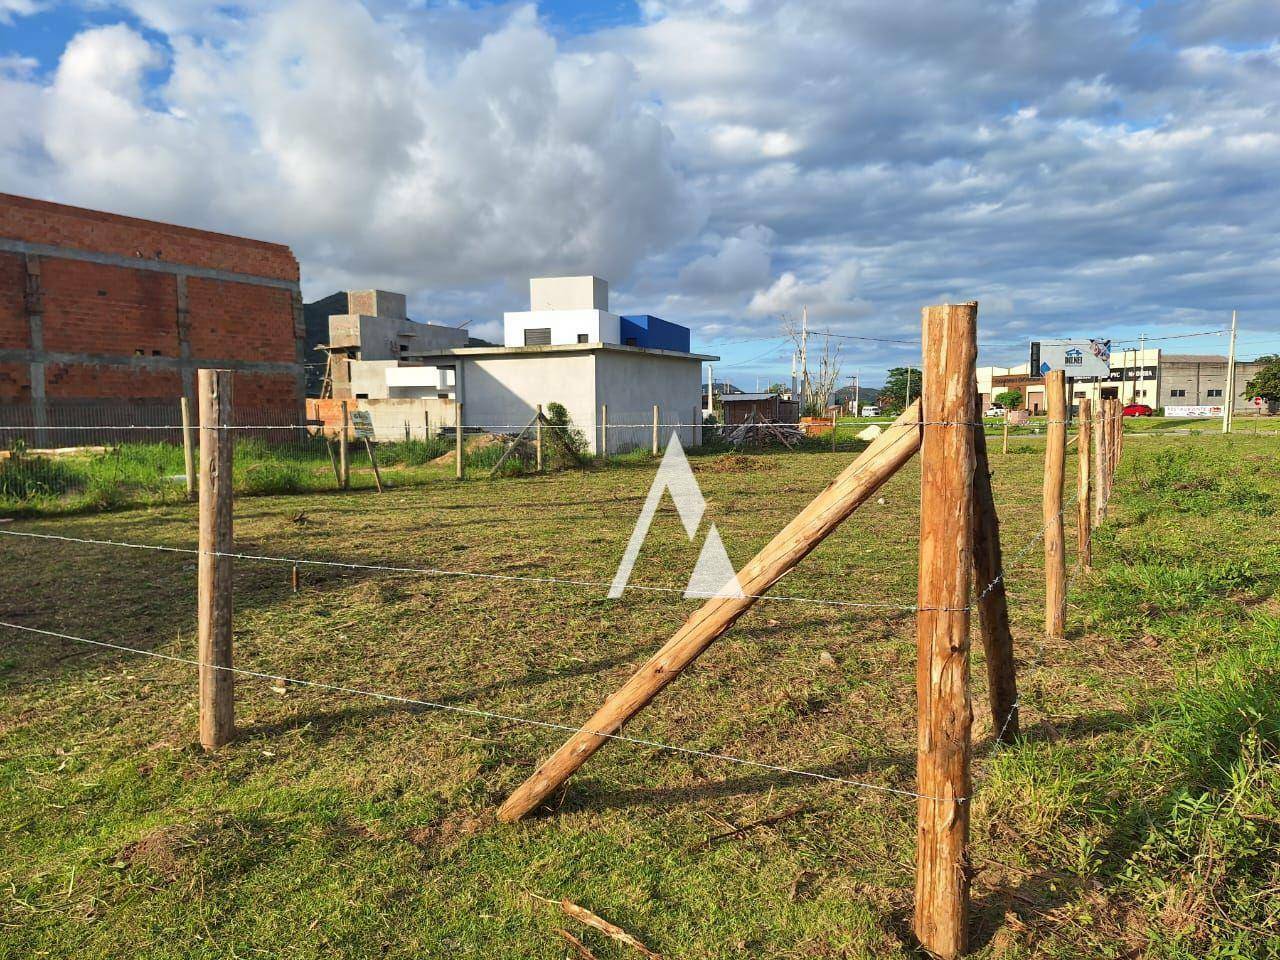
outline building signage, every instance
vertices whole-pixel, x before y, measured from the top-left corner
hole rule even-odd
[[[1068,378],[1077,380],[1096,377],[1106,377],[1110,375],[1111,340],[1086,339],[1082,340],[1046,340],[1031,343],[1030,369],[1042,377],[1052,370],[1064,370]]]
[[[351,422],[356,439],[375,439],[374,430],[371,412],[364,410],[356,410],[351,413]]]
[[[1178,418],[1215,418],[1223,416],[1224,410],[1223,405],[1166,405],[1164,409],[1164,416]]]

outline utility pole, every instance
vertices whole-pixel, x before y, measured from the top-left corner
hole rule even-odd
[[[855,371],[855,375],[853,376],[855,387],[855,394],[853,414],[855,418],[860,417],[860,369]]]
[[[710,412],[714,410],[714,392],[713,365],[708,363],[707,400],[706,409]]]
[[[802,308],[801,355],[801,405],[800,410],[801,416],[805,415],[805,409],[807,405],[809,394],[809,379],[807,363],[807,338],[808,334],[807,323],[807,305]]]
[[[1138,369],[1135,373],[1135,393],[1136,395],[1136,381],[1141,380],[1145,381],[1145,334],[1140,334],[1139,339],[1139,346],[1137,364]],[[1135,395],[1135,403],[1137,399]]]
[[[905,406],[909,406],[911,402],[910,392],[911,388],[911,375],[912,369],[909,362],[907,366],[906,385]]]
[[[793,350],[791,361],[791,399],[795,401],[798,397],[797,372],[797,353]]]
[[[1235,395],[1235,353],[1237,326],[1237,314],[1234,309],[1232,314],[1226,382],[1226,388],[1224,393],[1223,434],[1231,433],[1231,420],[1233,412]]]

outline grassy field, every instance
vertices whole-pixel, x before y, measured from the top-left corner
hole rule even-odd
[[[0,628],[0,955],[18,957],[571,957],[559,927],[581,937],[598,959],[639,955],[569,921],[551,901],[567,897],[618,924],[667,957],[909,957],[915,810],[911,798],[621,743],[600,752],[545,815],[516,826],[496,824],[492,810],[564,736],[554,730],[237,677],[238,741],[213,756],[198,750],[192,667]],[[1010,749],[993,746],[980,644],[975,644],[974,944],[976,957],[1280,957],[1280,504],[1280,440],[1275,436],[1155,435],[1128,443],[1108,525],[1097,532],[1094,573],[1073,578],[1066,641],[1042,641],[1041,442],[1019,438],[993,460],[1019,657],[1025,739]],[[636,591],[607,601],[604,588],[304,567],[302,591],[291,592],[288,565],[236,562],[236,660],[243,668],[558,723],[578,723],[695,608],[677,595]],[[919,472],[913,463],[779,585],[788,596],[884,604],[881,608],[764,600],[627,729],[628,735],[906,790],[915,783],[914,617],[915,582]],[[608,582],[647,492],[654,466],[637,456],[601,469],[454,483],[436,466],[387,493],[318,491],[237,500],[237,548],[247,553]],[[176,656],[194,656],[194,556],[0,536],[0,619]],[[708,512],[740,565],[845,465],[851,454],[819,451],[695,457]],[[177,499],[107,512],[22,518],[1,529],[194,547],[194,508]],[[631,583],[682,588],[698,554],[668,503],[654,525]]]

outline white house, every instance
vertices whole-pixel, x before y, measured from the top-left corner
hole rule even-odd
[[[514,433],[551,402],[563,404],[595,454],[600,451],[601,423],[607,415],[607,448],[611,454],[651,444],[653,407],[658,405],[662,445],[675,428],[686,445],[700,444],[702,363],[719,357],[690,353],[688,329],[648,315],[621,317],[608,311],[608,283],[597,277],[537,278],[530,281],[530,310],[504,314],[504,346],[412,346],[385,360],[348,359],[350,395],[373,412],[379,435],[402,436],[405,422],[451,427],[460,409],[463,428]]]

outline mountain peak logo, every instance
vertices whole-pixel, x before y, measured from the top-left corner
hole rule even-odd
[[[705,501],[677,434],[673,432],[656,475],[607,595],[615,599],[622,596],[664,493],[669,492],[690,542],[695,539],[706,508]],[[716,526],[712,523],[708,530],[699,556],[684,593],[684,598],[739,597],[744,596]]]

